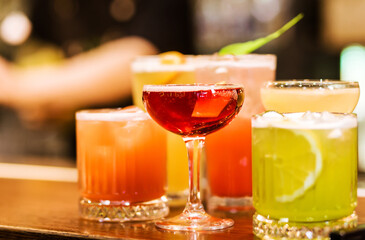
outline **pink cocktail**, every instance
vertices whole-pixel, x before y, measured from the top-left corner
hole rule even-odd
[[[196,70],[196,81],[203,83],[213,83],[222,82],[240,84],[244,86],[245,90],[245,100],[243,105],[244,111],[241,111],[231,124],[222,130],[207,136],[206,143],[207,175],[210,195],[207,200],[208,209],[214,209],[218,208],[236,211],[240,209],[245,209],[247,205],[252,206],[252,180],[251,147],[251,116],[260,113],[264,111],[260,96],[260,88],[264,83],[275,79],[276,59],[275,55],[252,54],[237,56],[203,56]]]

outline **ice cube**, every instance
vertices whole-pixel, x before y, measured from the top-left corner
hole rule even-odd
[[[319,118],[323,121],[332,121],[337,119],[338,117],[336,115],[329,112],[322,112],[321,114],[321,118]]]
[[[252,122],[252,126],[257,127],[267,127],[273,123],[274,122],[279,122],[286,118],[284,116],[284,115],[274,111],[268,111],[262,114],[256,115],[255,116]]]
[[[307,111],[307,112],[304,113],[301,118],[303,120],[309,121],[313,121],[317,120],[321,118],[321,113]]]
[[[328,134],[328,138],[330,139],[334,139],[339,138],[342,136],[342,133],[341,129],[337,128],[333,130]]]
[[[269,111],[265,112],[265,113],[261,115],[265,120],[280,120],[284,119],[284,115],[282,115],[282,114],[275,111]]]

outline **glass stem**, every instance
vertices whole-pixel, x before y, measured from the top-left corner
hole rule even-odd
[[[185,208],[184,212],[201,212],[205,210],[201,202],[200,193],[200,161],[205,141],[205,137],[197,137],[195,138],[184,138],[185,143],[187,148],[188,155],[189,171],[189,194],[188,201]]]

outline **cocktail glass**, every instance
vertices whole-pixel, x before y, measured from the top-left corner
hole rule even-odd
[[[235,212],[252,208],[252,172],[251,149],[251,117],[264,111],[260,96],[260,88],[266,81],[274,81],[276,69],[276,56],[269,54],[249,54],[238,56],[219,56],[215,55],[205,56],[198,56],[195,72],[197,83],[217,83],[223,81],[226,83],[230,83],[243,85],[245,89],[245,100],[243,105],[244,111],[241,111],[231,124],[223,129],[207,136],[206,143],[207,178],[208,188],[206,201],[208,210],[211,211],[219,210]]]
[[[155,219],[166,216],[169,211],[166,196],[166,133],[143,111],[135,106],[122,109],[107,109],[81,110],[76,113],[77,161],[79,178],[80,200],[79,204],[81,217],[92,220],[103,221],[135,221]]]
[[[267,82],[261,89],[261,96],[262,102],[266,110],[274,110],[278,112],[300,112],[309,111],[316,112],[329,111],[327,112],[351,113],[356,107],[360,94],[358,82],[350,82],[335,80],[290,80],[286,81]]]
[[[256,212],[254,216],[253,225],[255,235],[265,238],[308,239],[317,239],[327,238],[331,231],[355,227],[357,223],[357,216],[354,211],[357,200],[357,120],[356,115],[351,114],[357,103],[359,96],[359,86],[357,82],[348,82],[329,80],[289,80],[270,83],[265,84],[261,89],[262,101],[267,112],[252,118],[253,130],[253,202]]]
[[[233,220],[216,218],[206,213],[200,199],[200,157],[204,144],[206,135],[215,131],[227,125],[237,114],[241,108],[244,98],[243,87],[239,85],[229,84],[193,84],[191,85],[145,85],[143,88],[143,99],[146,109],[149,114],[156,122],[169,131],[182,136],[188,152],[189,172],[189,192],[188,201],[183,212],[180,215],[173,218],[156,222],[156,226],[163,229],[187,231],[208,230],[213,230],[226,228],[233,225]]]
[[[357,121],[356,115],[352,114],[321,112],[321,113],[308,112],[280,114],[273,111],[254,116],[252,121],[253,131],[253,204],[256,211],[253,217],[253,230],[255,235],[261,238],[268,239],[328,239],[329,232],[353,228],[357,225],[357,216],[354,211],[357,204]]]
[[[144,108],[142,100],[142,89],[145,84],[190,84],[195,83],[195,76],[194,72],[195,66],[195,56],[182,56],[182,62],[172,63],[164,63],[162,57],[158,55],[154,55],[152,56],[141,56],[136,58],[132,63],[131,67],[133,74],[132,88],[133,94],[133,101],[134,105]],[[184,141],[173,133],[167,132],[167,181],[168,183],[167,194],[170,206],[177,206],[185,204],[188,193],[188,178],[187,153]]]

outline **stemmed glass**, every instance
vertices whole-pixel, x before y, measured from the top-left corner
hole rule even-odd
[[[151,117],[160,125],[169,131],[182,136],[187,148],[189,165],[189,194],[187,203],[182,213],[176,217],[156,222],[156,226],[163,229],[172,230],[188,231],[205,230],[216,230],[226,228],[232,226],[234,222],[230,219],[222,219],[211,216],[206,213],[200,199],[200,184],[199,180],[200,170],[200,159],[205,140],[205,136],[225,126],[232,121],[242,107],[244,96],[244,91],[242,86],[233,84],[194,84],[178,85],[168,84],[166,85],[145,85],[143,88],[143,100],[145,108]]]
[[[358,82],[352,82],[336,80],[322,80],[305,79],[301,80],[284,80],[271,82],[267,82],[261,89],[261,99],[266,110],[274,110],[278,112],[306,112],[304,111],[321,112],[325,111],[332,112],[337,112],[350,113],[355,109],[360,95]]]

